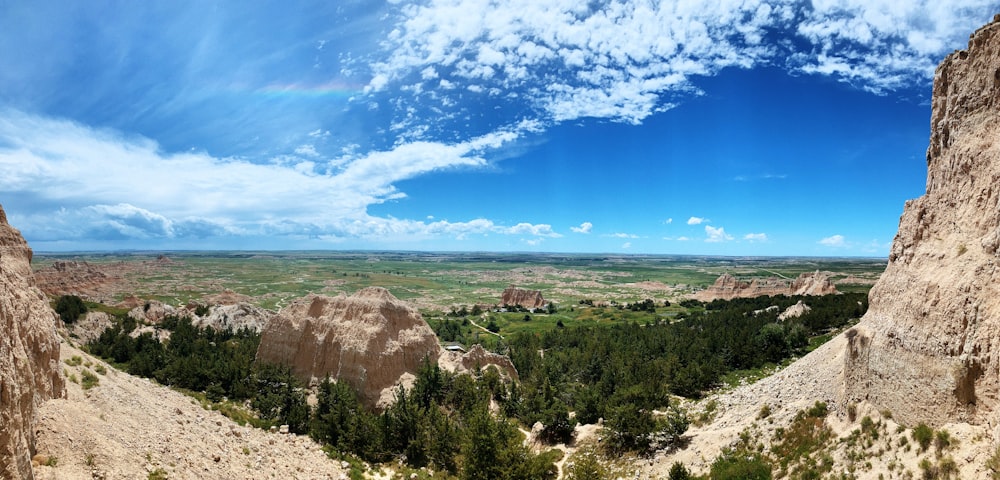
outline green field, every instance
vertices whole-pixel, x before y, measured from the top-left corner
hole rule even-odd
[[[58,260],[81,260],[98,265],[147,263],[156,266],[126,274],[127,284],[113,293],[114,301],[131,295],[177,305],[229,290],[251,297],[254,304],[274,310],[307,293],[349,294],[369,285],[388,288],[396,297],[413,303],[424,312],[445,311],[452,306],[499,303],[502,290],[509,285],[540,290],[547,301],[553,301],[563,313],[583,299],[624,303],[646,299],[675,301],[712,283],[723,272],[742,278],[770,276],[797,277],[800,273],[820,270],[832,273],[834,281],[851,276],[865,280],[855,285],[837,285],[842,291],[866,291],[885,267],[884,259],[713,257],[683,256],[503,253],[350,252],[220,252],[182,252],[36,254],[33,263],[35,269],[45,268]],[[539,316],[538,323],[558,321],[558,316],[549,319]],[[153,262],[161,253],[172,261]],[[515,330],[517,322],[503,318]]]

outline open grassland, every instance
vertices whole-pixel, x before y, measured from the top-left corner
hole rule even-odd
[[[832,273],[833,280],[858,279],[856,284],[838,284],[841,291],[866,291],[886,267],[883,259],[708,257],[684,256],[481,253],[360,252],[152,252],[109,254],[36,254],[33,266],[40,270],[59,260],[79,260],[98,265],[153,261],[162,253],[170,260],[140,274],[131,274],[114,296],[117,301],[128,295],[179,305],[228,290],[251,297],[254,304],[274,310],[307,293],[351,293],[368,286],[387,287],[396,297],[412,302],[425,312],[444,312],[454,306],[499,303],[501,291],[509,285],[540,290],[548,301],[553,301],[563,313],[583,299],[623,303],[649,299],[674,302],[712,283],[721,274],[730,273],[741,278],[775,276],[793,278],[802,273],[819,270]],[[557,322],[559,315],[538,318],[538,322]],[[575,315],[577,320],[598,321],[602,319]],[[505,317],[501,319],[514,329],[517,322]]]

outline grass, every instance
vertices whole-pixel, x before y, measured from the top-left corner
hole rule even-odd
[[[84,390],[88,390],[95,387],[99,385],[99,377],[88,369],[83,369],[81,373],[81,385]]]
[[[873,280],[886,267],[883,260],[857,259],[689,257],[680,256],[483,253],[351,252],[326,251],[312,252],[188,252],[166,252],[173,262],[159,265],[150,275],[132,277],[138,282],[135,291],[127,293],[175,305],[199,300],[206,295],[219,293],[220,283],[235,292],[253,297],[258,306],[274,309],[310,292],[331,294],[350,293],[368,286],[383,286],[403,300],[419,300],[445,306],[477,303],[496,304],[503,289],[513,283],[523,288],[539,288],[547,300],[554,300],[562,310],[575,306],[580,299],[635,301],[650,297],[661,299],[676,295],[665,292],[649,292],[636,286],[637,282],[650,281],[670,285],[707,286],[724,272],[739,276],[779,274],[790,278],[814,270],[834,271],[841,278],[852,275]],[[158,253],[73,255],[74,259],[107,265],[124,260],[130,262],[155,260]],[[33,265],[36,269],[44,268],[67,255],[36,254]],[[115,314],[124,313],[123,309],[88,303],[88,309]]]

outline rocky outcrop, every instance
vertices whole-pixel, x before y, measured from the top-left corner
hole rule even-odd
[[[481,369],[491,365],[497,367],[502,375],[517,381],[518,374],[510,358],[506,356],[486,351],[481,345],[477,344],[465,353],[451,351],[442,352],[438,365],[443,369],[455,373],[476,373]]]
[[[261,332],[271,319],[276,315],[273,311],[264,309],[244,302],[231,304],[215,305],[210,306],[207,314],[203,316],[192,316],[194,326],[214,328],[216,330],[223,330],[236,331],[244,328],[257,332]]]
[[[59,342],[56,332],[57,317],[50,307],[44,294],[35,285],[30,264],[32,252],[19,232],[8,224],[5,213],[0,206],[0,478],[33,479],[31,460],[35,447],[34,427],[36,420],[36,409],[42,401],[64,395],[65,387],[59,366]]]
[[[371,407],[379,406],[379,401],[386,389],[392,389],[404,376],[416,372],[425,358],[436,363],[441,350],[434,332],[415,309],[394,297],[387,289],[370,286],[350,296],[309,295],[295,301],[276,315],[263,330],[257,357],[258,361],[289,365],[297,376],[304,381],[314,383],[328,376],[339,381],[346,381],[357,390],[363,402]]]
[[[707,301],[718,299],[728,300],[735,298],[753,298],[761,296],[792,295],[822,295],[839,293],[827,274],[818,271],[811,273],[804,273],[790,282],[788,280],[776,277],[754,278],[749,281],[740,280],[728,273],[724,274],[717,278],[713,285],[695,295],[698,300]]]
[[[502,292],[501,303],[502,306],[520,306],[526,308],[542,308],[546,303],[540,291],[534,290],[526,290],[510,285]]]
[[[801,300],[795,304],[789,307],[784,311],[778,315],[777,320],[782,321],[793,318],[797,318],[813,310]]]
[[[55,261],[49,266],[38,270],[35,274],[37,285],[44,292],[52,296],[65,295],[75,295],[89,297],[106,293],[109,287],[122,279],[123,264],[107,265],[94,265],[84,261]]]
[[[160,323],[168,316],[176,316],[182,314],[186,315],[186,312],[182,313],[177,309],[170,305],[168,305],[156,300],[149,300],[140,305],[133,308],[129,311],[128,316],[136,320],[151,323]]]
[[[870,292],[870,307],[860,324],[848,332],[849,351],[845,358],[845,395],[847,401],[866,401],[881,409],[888,409],[899,422],[912,425],[922,421],[934,425],[960,421],[998,426],[1000,390],[1000,237],[1000,75],[1000,16],[971,35],[967,50],[951,53],[938,67],[934,80],[926,194],[906,203],[890,253],[887,269]]]

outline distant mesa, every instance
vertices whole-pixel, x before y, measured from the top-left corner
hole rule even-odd
[[[328,376],[334,380],[346,382],[356,389],[362,402],[370,407],[383,408],[393,403],[396,386],[411,386],[417,371],[426,359],[450,371],[468,371],[478,366],[497,365],[503,374],[517,376],[510,359],[474,347],[467,353],[445,352],[432,329],[412,306],[396,298],[383,287],[367,287],[349,296],[342,294],[335,297],[312,294],[295,300],[275,315],[263,329],[257,356],[259,362],[284,364],[290,366],[294,374],[305,383],[314,384]]]
[[[512,306],[519,306],[530,309],[540,308],[544,307],[546,303],[540,291],[536,290],[528,290],[515,287],[516,286],[510,285],[503,291],[501,299],[501,306],[505,307]]]
[[[792,295],[823,295],[839,293],[826,273],[817,271],[810,273],[804,273],[792,281],[776,277],[754,278],[749,281],[739,279],[728,273],[724,274],[717,278],[713,285],[702,291],[695,294],[695,298],[702,301],[710,301],[718,299],[728,300],[735,298],[753,298],[761,296]]]
[[[85,261],[55,261],[49,266],[38,270],[35,274],[36,282],[39,288],[48,295],[56,296],[65,295],[93,296],[98,295],[106,291],[108,287],[121,279],[121,274],[114,267],[93,265]]]

